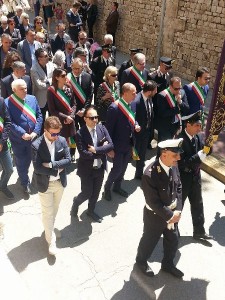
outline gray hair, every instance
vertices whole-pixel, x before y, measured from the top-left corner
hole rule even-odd
[[[13,92],[14,92],[17,87],[20,86],[24,86],[24,84],[27,88],[27,86],[26,82],[22,79],[18,79],[14,80],[11,84],[11,85]]]
[[[134,65],[138,64],[140,61],[145,60],[146,57],[145,56],[143,53],[138,53],[134,55],[133,60]]]
[[[13,62],[12,67],[13,71],[15,69],[24,69],[25,67],[25,63],[24,63],[21,61],[16,61],[14,62]]]
[[[29,19],[29,15],[27,13],[23,12],[20,17],[20,21],[22,24],[23,19],[25,18]]]
[[[56,64],[57,66],[61,66],[64,61],[65,63],[65,53],[63,51],[59,50],[57,50],[54,55],[53,58],[52,62]]]
[[[104,42],[106,40],[111,40],[113,43],[113,36],[110,34],[105,34],[104,38]]]

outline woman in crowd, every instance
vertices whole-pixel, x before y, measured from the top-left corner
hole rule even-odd
[[[97,103],[99,115],[99,120],[104,124],[106,120],[106,116],[107,110],[111,103],[119,99],[120,97],[120,85],[118,80],[117,82],[118,71],[117,67],[112,66],[110,66],[106,68],[103,79],[104,81],[103,83],[99,85],[97,92]]]
[[[66,84],[66,79],[67,81],[66,75],[67,75],[65,70],[61,68],[57,68],[53,71],[52,82],[52,86],[50,86],[47,92],[47,98],[48,108],[51,116],[57,116],[60,120],[62,124],[62,128],[61,135],[66,138],[70,149],[72,160],[73,162],[75,159],[75,118],[76,106],[75,97],[72,91]]]
[[[52,0],[43,0],[42,3],[43,9],[47,20],[48,32],[49,34],[50,32],[50,27],[52,18],[54,15],[53,9],[54,1]]]
[[[16,49],[17,48],[17,44],[21,41],[21,37],[20,30],[14,27],[16,26],[15,22],[13,18],[9,18],[7,22],[8,23],[8,27],[5,32],[5,33],[9,34],[12,38],[12,43],[11,47],[12,47]]]
[[[22,61],[20,56],[17,52],[13,51],[11,52],[9,52],[6,56],[3,64],[2,73],[2,78],[3,78],[11,74],[12,72],[13,71],[11,65],[12,67],[13,62],[18,61]]]
[[[26,13],[22,13],[20,17],[20,24],[19,28],[21,36],[21,40],[25,39],[25,34],[28,29],[32,28],[34,27],[30,24],[29,19],[29,15]]]
[[[43,18],[39,16],[38,16],[34,18],[34,29],[36,33],[40,32],[44,34],[45,38],[45,42],[47,42],[48,38],[47,30],[43,27]]]
[[[52,60],[54,64],[56,64],[58,68],[64,68],[65,62],[65,53],[63,51],[59,50],[58,50],[53,57],[53,60]]]

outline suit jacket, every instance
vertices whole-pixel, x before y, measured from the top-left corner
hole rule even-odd
[[[118,78],[119,82],[121,82],[122,76],[123,71],[133,66],[133,64],[131,60],[131,59],[127,61],[125,61],[122,63],[118,72]]]
[[[17,47],[17,49],[20,55],[23,62],[25,63],[26,67],[26,71],[29,75],[32,64],[31,53],[28,42],[25,38],[25,40],[20,41]],[[37,41],[34,41],[34,46],[36,51],[39,48],[41,48],[41,43]]]
[[[161,132],[162,131],[170,133],[173,133],[174,129],[174,127],[175,115],[180,113],[182,115],[180,116],[187,115],[189,112],[189,107],[186,96],[184,90],[181,90],[181,95],[182,103],[178,106],[177,101],[174,108],[171,108],[165,96],[161,93],[159,93],[157,97],[158,111],[158,128]],[[179,129],[179,124],[178,127]]]
[[[20,24],[19,19],[21,19],[17,17],[17,16],[16,14],[13,18],[15,23],[15,28],[19,28]]]
[[[142,178],[142,187],[146,202],[154,212],[162,218],[162,220],[167,221],[173,217],[173,211],[168,207],[177,197],[177,205],[176,210],[182,210],[182,187],[179,172],[177,167],[173,166],[172,169],[172,176],[173,186],[171,190],[170,185],[170,179],[163,168],[161,166],[158,159],[157,159],[147,167]]]
[[[2,145],[3,146],[2,151],[6,151],[8,148],[7,142],[11,126],[11,121],[8,110],[4,102],[4,100],[1,96],[0,99],[0,118],[4,119],[3,120],[3,124],[4,126],[3,131],[0,131],[0,145]]]
[[[16,29],[16,27],[12,33],[11,33],[9,29],[10,28],[6,29],[5,33],[9,34],[12,38],[12,46],[13,48],[17,48],[17,44],[21,41],[21,35],[19,29]]]
[[[96,152],[95,154],[88,151],[88,145],[93,145],[93,141],[90,133],[86,125],[82,126],[80,130],[77,132],[76,137],[76,143],[78,151],[80,156],[78,162],[78,169],[77,173],[80,177],[83,176],[88,176],[88,174],[92,171],[94,159],[101,159],[103,164],[104,169],[106,169],[106,165],[107,161],[106,158],[106,154],[113,149],[113,144],[111,139],[107,130],[103,125],[97,123],[96,127],[97,139],[97,143]],[[104,141],[108,141],[108,145],[103,145]]]
[[[153,100],[149,99],[150,107],[150,128],[146,129],[148,122],[147,110],[145,104],[142,93],[141,92],[137,94],[135,99],[131,104],[131,108],[132,110],[135,114],[135,120],[141,128],[141,130],[140,132],[136,132],[135,130],[135,135],[136,139],[141,138],[141,137],[146,131],[147,130],[149,131],[149,135],[152,139],[153,137],[154,132],[153,127],[153,108],[152,101]]]
[[[94,59],[102,55],[102,47],[98,47],[94,52],[93,54],[93,58],[91,59]],[[115,60],[116,58],[116,46],[112,45],[111,49],[112,51],[112,56]],[[115,62],[114,65],[115,67]]]
[[[36,97],[32,95],[27,95],[25,98],[25,103],[29,105],[29,106],[34,112],[36,116],[36,123],[34,124],[26,115],[22,113],[20,109],[16,106],[7,98],[5,99],[5,103],[8,109],[12,124],[9,136],[11,142],[20,143],[30,143],[30,141],[26,141],[22,139],[22,136],[26,133],[28,133],[35,132],[38,136],[40,133],[43,120],[39,105],[38,104]]]
[[[24,27],[23,24],[19,24],[18,28],[20,32],[21,36],[21,40],[24,40],[26,37],[26,32]],[[30,24],[28,24],[28,27],[29,29],[32,28],[34,27]]]
[[[199,99],[193,90],[192,86],[188,85],[190,84],[185,84],[183,88],[186,94],[188,103],[190,108],[190,114],[192,114],[198,111],[198,110],[202,110],[203,112],[203,107],[199,100]],[[202,90],[205,96],[206,97],[209,91],[209,87],[210,86],[206,85],[202,87]]]
[[[119,18],[119,14],[117,10],[111,12],[110,13],[107,18],[106,21],[106,29],[107,33],[114,33],[116,32]]]
[[[2,56],[1,57],[2,46],[0,46],[0,75],[2,79],[3,75],[3,71],[2,73],[3,69],[3,65],[1,64]],[[8,52],[9,53],[14,51],[17,52],[17,49],[16,49],[12,47],[11,46]]]
[[[38,62],[33,65],[30,71],[31,73],[31,77],[33,89],[33,93],[36,97],[38,101],[40,108],[42,108],[46,105],[47,99],[47,90],[50,85],[51,85],[52,81],[52,75],[55,68],[55,64],[53,64],[50,60],[46,65],[47,72],[47,76],[46,74]]]
[[[57,176],[59,168],[64,170],[59,173],[61,183],[63,187],[66,187],[67,183],[66,171],[66,167],[70,164],[71,160],[70,153],[66,140],[60,136],[55,142],[55,157],[54,161],[51,161],[51,156],[44,138],[44,134],[32,143],[32,158],[34,169],[33,179],[39,192],[43,193],[47,191],[49,184],[49,180],[50,176]],[[52,168],[47,168],[41,164],[45,162],[52,162]]]
[[[98,56],[100,57],[95,58],[92,62],[90,66],[90,69],[91,67],[93,73],[92,74],[92,79],[95,85],[95,89],[97,93],[97,91],[98,86],[103,82],[104,73],[107,67],[105,62],[102,56]],[[109,65],[114,66],[115,64],[115,59],[113,58],[109,58]]]
[[[131,146],[134,145],[134,127],[123,113],[114,102],[109,107],[107,113],[106,123],[106,127],[113,142],[115,152],[118,152],[125,153],[131,150]]]
[[[93,4],[88,4],[87,7],[87,23],[90,24],[94,24],[97,18],[98,12],[98,10],[97,5]]]
[[[122,87],[124,83],[129,83],[127,82],[134,84],[136,88],[138,94],[142,89],[142,87],[139,83],[139,82],[130,71],[131,70],[130,68],[125,70],[124,70],[122,74],[121,82],[120,82]],[[142,73],[142,76],[145,82],[148,78],[148,73],[147,69],[144,69]]]
[[[12,75],[9,75],[1,79],[1,95],[4,99],[10,96],[13,92],[11,86],[11,84],[14,80]],[[26,75],[21,78],[22,79],[26,82],[27,86],[27,93],[32,95],[32,84],[30,76]]]
[[[90,64],[92,58],[90,50],[91,49],[91,45],[89,41],[86,42],[84,47],[77,42],[75,45],[75,49],[79,47],[83,48],[84,49],[88,52],[87,55],[87,63]]]

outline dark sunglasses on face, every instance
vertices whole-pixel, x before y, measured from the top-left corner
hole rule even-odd
[[[78,38],[81,40],[85,40],[87,38]]]
[[[43,22],[36,22],[36,24],[43,24]]]
[[[68,48],[69,51],[76,49],[74,48]]]
[[[47,53],[46,55],[40,56],[40,58],[47,58],[48,57]]]
[[[98,114],[97,116],[87,117],[85,118],[88,118],[93,121],[99,118]]]
[[[60,134],[60,132],[56,133],[53,133],[49,132],[46,128],[46,130],[51,136],[52,137],[58,137]]]
[[[181,87],[177,88],[173,87],[174,90],[176,91],[181,90]]]
[[[117,74],[112,74],[109,76],[113,77],[117,77],[119,75]]]
[[[60,77],[65,78],[67,74],[61,74]]]

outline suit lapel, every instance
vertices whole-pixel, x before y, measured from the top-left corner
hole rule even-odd
[[[46,157],[46,161],[51,161],[51,156],[45,140],[44,136],[44,134],[42,138],[41,145],[44,158],[45,157]]]

